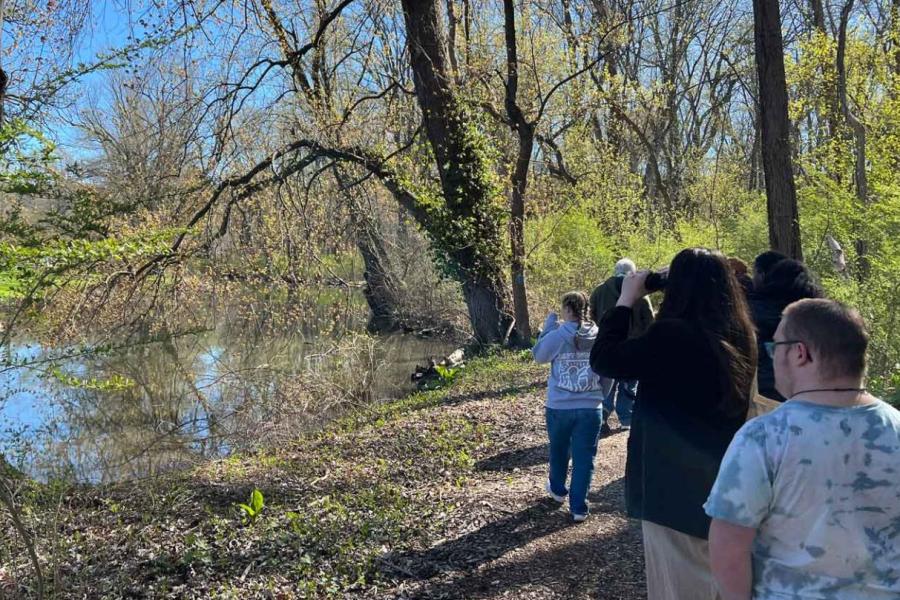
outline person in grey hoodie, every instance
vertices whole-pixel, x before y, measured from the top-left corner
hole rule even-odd
[[[576,523],[585,520],[589,512],[586,498],[592,478],[602,416],[601,404],[605,395],[600,377],[590,369],[590,353],[597,335],[598,328],[587,316],[589,304],[587,294],[579,291],[566,293],[562,298],[561,321],[553,311],[546,318],[542,331],[532,351],[537,363],[551,363],[545,411],[548,435],[550,444],[549,477],[545,487],[548,494],[559,503],[568,495],[570,510]],[[569,489],[566,485],[570,455],[572,460],[572,473]]]

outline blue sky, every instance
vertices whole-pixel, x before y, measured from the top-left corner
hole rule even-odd
[[[126,4],[114,1],[107,0],[102,2],[92,3],[90,19],[76,42],[75,50],[73,54],[72,66],[80,63],[89,64],[97,63],[99,56],[120,50],[132,43],[134,38],[141,39],[148,31],[139,22],[144,13],[135,3]],[[76,128],[61,121],[49,133],[60,145],[65,154],[75,157],[82,155],[87,151],[79,141],[79,135]],[[89,94],[98,99],[102,106],[104,85],[110,73],[101,71],[84,76],[69,91],[76,91],[78,99],[82,100]]]

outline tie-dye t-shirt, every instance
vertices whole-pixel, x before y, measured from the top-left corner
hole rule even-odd
[[[704,508],[710,517],[758,530],[753,549],[753,598],[762,600],[803,599],[900,599],[900,412],[881,401],[860,407],[840,408],[793,400],[745,424],[731,443],[721,465],[718,477]]]

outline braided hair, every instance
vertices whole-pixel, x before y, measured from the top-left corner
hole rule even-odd
[[[582,291],[572,291],[563,295],[562,300],[562,306],[570,309],[573,314],[578,320],[580,326],[585,322],[590,321],[588,316],[589,304],[589,299],[586,293]]]

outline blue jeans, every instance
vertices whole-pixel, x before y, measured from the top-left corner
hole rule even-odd
[[[632,408],[636,397],[638,380],[615,380],[608,393],[603,400],[603,408],[605,412],[603,419],[605,422],[611,414],[614,407],[622,426],[630,426],[632,413]]]
[[[550,486],[553,493],[562,496],[569,494],[570,511],[574,514],[588,514],[588,509],[586,499],[594,469],[594,460],[598,446],[598,439],[602,418],[602,409],[558,409],[546,408],[546,421],[550,445],[549,474]],[[572,473],[569,491],[565,486],[570,455],[572,459]]]

